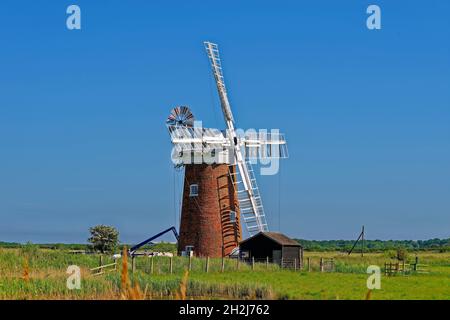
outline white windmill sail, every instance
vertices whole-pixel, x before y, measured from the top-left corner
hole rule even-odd
[[[237,135],[234,126],[234,121],[224,81],[217,43],[205,42],[205,47],[209,58],[216,83],[219,96],[224,117],[227,127],[228,136],[232,148],[234,152],[235,162],[238,168],[237,178],[238,194],[240,210],[247,230],[250,236],[262,231],[268,231],[268,227],[265,216],[261,198],[254,174],[250,163],[245,161],[243,149],[246,147],[241,145],[240,139]]]
[[[268,231],[268,226],[266,221],[264,209],[254,173],[254,171],[249,160],[244,162],[251,181],[251,195],[245,187],[243,181],[240,171],[233,173],[230,172],[230,175],[235,176],[235,185],[237,189],[239,203],[242,219],[246,226],[247,232],[251,236],[261,231]]]

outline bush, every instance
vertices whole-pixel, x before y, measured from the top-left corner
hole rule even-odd
[[[406,261],[408,258],[408,253],[406,249],[402,248],[398,248],[396,254],[396,258],[400,261]]]
[[[25,243],[27,244],[21,245],[20,251],[21,255],[31,258],[37,256],[38,252],[38,245],[36,245],[30,242]]]
[[[386,250],[384,254],[387,258],[392,259],[396,259],[397,257],[397,252],[394,250],[387,250],[387,252]]]

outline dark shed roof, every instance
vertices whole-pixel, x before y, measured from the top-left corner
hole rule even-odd
[[[273,232],[261,232],[241,242],[240,244],[244,243],[258,236],[262,235],[276,242],[281,245],[292,246],[297,246],[301,247],[300,243],[292,239],[281,233]]]

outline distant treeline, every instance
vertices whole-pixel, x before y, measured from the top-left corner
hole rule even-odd
[[[389,240],[385,241],[381,240],[365,240],[364,245],[364,250],[367,252],[380,252],[402,248],[411,251],[424,251],[428,250],[433,251],[447,252],[450,251],[450,238],[446,239],[439,239],[424,240]],[[354,244],[354,240],[313,240],[295,239],[301,244],[306,251],[343,251],[348,252]],[[36,244],[39,248],[46,249],[75,250],[90,250],[90,244],[67,244],[57,243],[55,244]],[[176,244],[163,242],[153,245],[151,250],[158,251],[165,251],[176,252]],[[0,242],[0,248],[19,248],[24,245],[19,243],[4,242]],[[361,242],[359,242],[354,250],[359,251],[361,247]],[[141,249],[150,249],[147,245]],[[122,248],[126,245],[122,244],[118,247]],[[127,245],[128,249],[131,246]]]
[[[437,239],[424,240],[385,240],[387,241],[379,240],[364,240],[364,250],[367,252],[378,252],[402,248],[410,251],[421,250],[419,251],[434,250],[444,252],[450,251],[450,238],[446,239]],[[322,240],[324,241],[313,240],[295,239],[303,246],[306,251],[343,251],[348,252],[352,247],[355,241],[353,240]],[[358,243],[354,250],[359,251],[361,250],[361,242]]]
[[[45,249],[58,249],[77,250],[84,250],[88,248],[90,246],[87,244],[70,244],[57,243],[53,244],[34,244],[40,248]],[[19,248],[26,244],[24,244],[13,242],[4,242],[0,241],[0,248]],[[32,243],[27,243],[30,244]]]
[[[69,244],[57,243],[53,244],[32,244],[34,246],[38,247],[42,249],[65,250],[85,250],[89,251],[92,250],[92,246],[89,244]],[[176,244],[165,242],[161,242],[155,244],[151,246],[151,250],[155,251],[164,252],[176,252]],[[27,244],[31,245],[31,243],[24,244],[13,242],[4,242],[0,241],[0,248],[20,248]],[[122,250],[125,246],[130,249],[131,245],[125,244],[120,244],[117,250]],[[145,250],[150,248],[149,246],[145,246],[140,249]]]

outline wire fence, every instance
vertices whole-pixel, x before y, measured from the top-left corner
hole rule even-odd
[[[160,274],[181,273],[186,270],[193,272],[225,272],[248,271],[275,271],[285,269],[296,271],[304,269],[301,261],[296,259],[288,259],[274,260],[269,258],[263,259],[258,259],[252,258],[248,259],[226,258],[192,257],[184,257],[176,256],[172,257],[160,256],[132,256],[130,266],[133,271],[141,271],[150,274]]]
[[[251,258],[242,259],[232,258],[187,257],[175,256],[132,256],[129,258],[128,265],[132,272],[136,271],[151,274],[159,275],[176,273],[180,274],[187,270],[191,272],[237,272],[241,271],[260,272],[287,270],[306,272],[316,272],[365,273],[367,268],[367,264],[362,264],[352,265],[338,259],[330,258],[307,257],[304,261],[301,259],[282,259],[274,260],[270,258],[263,259]],[[415,262],[407,263],[408,262],[385,263],[382,269],[386,275],[390,276],[398,274],[429,273],[429,265],[420,264],[417,258]],[[91,268],[91,273],[95,275],[99,275],[111,272],[122,268],[121,259],[115,260],[110,257],[104,256],[99,259],[99,266]]]

